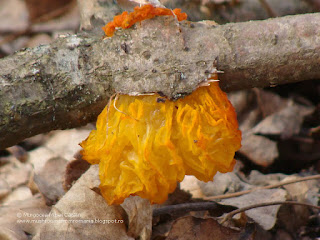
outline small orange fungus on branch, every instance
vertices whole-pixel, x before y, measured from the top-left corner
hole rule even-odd
[[[217,171],[225,173],[231,171],[235,163],[234,155],[241,145],[241,133],[238,129],[238,124],[235,111],[224,92],[220,89],[218,83],[214,82],[210,86],[197,88],[192,94],[176,101],[171,101],[157,94],[149,96],[138,96],[120,95],[114,106],[114,102],[107,106],[99,116],[97,122],[97,130],[93,130],[87,139],[81,143],[83,158],[92,164],[99,164],[100,186],[101,192],[108,204],[121,204],[129,195],[135,195],[149,199],[151,203],[163,203],[167,198],[169,193],[173,192],[178,182],[182,181],[185,175],[193,175],[204,182],[212,180]]]
[[[155,7],[151,4],[147,4],[140,7],[136,7],[134,8],[134,12],[129,13],[126,11],[119,15],[115,16],[113,21],[108,23],[102,28],[104,31],[107,37],[112,37],[117,27],[120,27],[125,29],[129,28],[136,23],[144,20],[153,18],[157,16],[174,15],[177,17],[178,21],[186,20],[187,18],[187,14],[185,13],[181,13],[181,9],[176,9],[172,10],[167,8]]]

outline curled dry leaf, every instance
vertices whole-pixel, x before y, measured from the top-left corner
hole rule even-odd
[[[83,160],[82,159],[80,155],[78,159],[78,156],[76,156],[77,159],[70,162],[68,164],[66,168],[64,179],[63,187],[65,191],[68,191],[76,181],[80,178],[82,174],[86,172],[90,166],[90,165],[87,161]]]
[[[55,131],[53,135],[47,142],[44,146],[48,148],[57,156],[59,156],[67,160],[72,160],[74,155],[78,150],[82,150],[78,143],[85,137],[87,136],[90,131],[86,129],[71,129],[69,130],[59,131]]]
[[[270,166],[279,155],[277,144],[277,142],[271,140],[263,136],[260,136],[252,134],[248,134],[243,136],[242,144],[242,148],[238,151],[243,154],[254,163],[261,166],[265,167]]]
[[[150,223],[152,222],[152,209],[151,209],[149,201],[145,199],[141,199],[140,197],[136,196],[132,196],[128,198],[127,198],[121,206],[125,211],[128,217],[128,230],[127,235],[135,239],[147,240],[151,237],[152,227]]]
[[[262,190],[257,190],[249,194],[234,198],[226,199],[222,199],[221,203],[230,205],[235,206],[239,208],[248,206],[253,204],[269,202],[278,201],[286,201],[286,191],[282,189],[264,189]],[[266,230],[272,229],[276,222],[277,218],[277,213],[281,205],[270,206],[261,208],[257,208],[246,211],[246,215],[251,218]]]
[[[52,158],[47,161],[45,165],[41,171],[37,173],[35,173],[33,178],[34,182],[37,186],[39,191],[45,199],[48,206],[50,206],[54,204],[63,196],[65,192],[64,193],[62,182],[63,184],[63,178],[67,162],[64,158]]]
[[[18,145],[14,145],[14,146],[7,148],[6,150],[9,152],[20,161],[24,163],[25,162],[28,160],[28,154],[26,150],[25,149]]]
[[[11,191],[11,189],[7,182],[2,178],[0,178],[0,200],[1,200],[8,195]]]
[[[310,203],[314,205],[318,205],[319,197],[319,193],[318,195],[320,185],[320,181],[314,180],[311,181],[299,182],[293,184],[285,185],[284,187],[287,191],[290,198],[291,199],[296,201]],[[281,181],[285,182],[289,180],[293,180],[301,178],[299,176],[291,175],[292,176],[288,176]]]
[[[0,31],[2,32],[21,31],[25,30],[28,26],[28,14],[25,2],[23,1],[15,0],[11,0],[9,1],[0,1]]]
[[[239,109],[240,128],[243,132],[242,148],[238,151],[256,164],[265,167],[270,166],[279,157],[278,142],[268,138],[270,136],[283,138],[283,139],[292,137],[294,135],[299,133],[305,116],[312,113],[315,107],[306,107],[293,102],[292,100],[284,99],[273,93],[262,90],[255,89],[245,94],[237,93],[239,94],[232,94],[232,99],[238,102],[247,103],[241,105],[237,103],[234,105]],[[255,106],[254,109],[246,109],[245,106]],[[261,115],[265,118],[257,123],[260,119]],[[259,104],[252,103],[252,100],[253,100]],[[251,95],[251,99],[247,96]]]
[[[41,147],[39,147],[29,152],[29,160],[33,167],[35,172],[39,173],[50,159],[59,157],[68,160],[72,160],[76,151],[81,149],[78,144],[90,131],[86,129],[69,129],[71,130],[57,131],[52,132],[50,136]]]
[[[23,201],[28,199],[32,197],[32,194],[29,188],[23,185],[15,189],[6,197],[2,200],[3,205],[8,205],[13,204],[17,201]]]
[[[270,115],[262,121],[256,126],[254,127],[253,132],[254,134],[273,135],[280,135],[281,137],[288,138],[294,134],[298,134],[301,128],[301,126],[305,116],[310,114],[314,111],[314,107],[306,107],[295,103],[289,100],[286,107],[275,113]]]
[[[27,183],[30,175],[31,173],[32,168],[30,164],[23,164],[18,161],[13,157],[11,156],[9,157],[10,163],[5,165],[0,168],[0,192],[2,188],[5,189],[9,189],[11,190],[17,188],[17,187]]]
[[[28,199],[21,201],[17,201],[13,204],[6,206],[0,207],[0,239],[28,239],[28,235],[33,237],[36,233],[37,229],[39,229],[41,222],[45,219],[45,215],[49,213],[50,209],[45,203],[42,197],[38,194]],[[37,222],[30,222],[30,220],[40,220]]]
[[[240,180],[236,173],[235,172],[232,172],[228,173],[224,173],[226,174],[219,173],[215,176],[213,181],[211,182],[206,183],[199,181],[199,186],[204,194],[204,195],[208,197],[211,196],[222,195],[228,193],[232,193],[237,192],[243,190],[249,189],[251,186]]]
[[[94,190],[98,188],[100,182],[98,176],[98,166],[91,166],[89,170],[84,174],[81,177],[65,195],[60,200],[52,209],[46,223],[41,226],[40,230],[34,239],[110,239],[114,240],[127,239],[134,239],[130,236],[138,237],[138,234],[143,239],[147,239],[150,237],[151,221],[151,217],[146,217],[152,215],[150,205],[145,203],[142,199],[138,198],[128,199],[124,207],[118,206],[108,206],[103,197]],[[126,226],[129,226],[128,234]],[[134,215],[139,213],[139,216]]]
[[[232,240],[236,240],[240,239],[240,231],[229,228],[222,226],[215,220],[211,218],[205,219],[198,218],[190,216],[184,217],[178,219],[174,222],[167,238],[167,240],[184,240],[203,239]]]

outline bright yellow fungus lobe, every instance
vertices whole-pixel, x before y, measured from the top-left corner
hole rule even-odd
[[[193,175],[204,182],[212,180],[217,171],[225,173],[231,171],[235,163],[234,155],[241,145],[241,133],[238,129],[238,125],[235,112],[225,93],[220,90],[219,86],[216,82],[207,87],[201,87],[185,98],[175,101],[171,101],[156,94],[151,96],[138,96],[120,95],[115,104],[119,110],[115,109],[113,100],[108,108],[108,105],[99,116],[97,122],[97,130],[93,130],[87,139],[81,143],[83,158],[92,164],[99,164],[101,184],[100,188],[103,196],[109,204],[121,204],[129,195],[137,195],[143,198],[149,199],[151,203],[163,203],[167,198],[169,193],[173,192],[176,187],[177,182],[182,181],[185,175]]]

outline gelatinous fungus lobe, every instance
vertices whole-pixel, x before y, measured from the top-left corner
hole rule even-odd
[[[121,204],[125,198],[131,195],[137,195],[148,199],[153,203],[163,203],[167,198],[168,194],[174,191],[177,181],[182,181],[185,175],[195,175],[199,180],[206,181],[212,180],[217,171],[222,172],[232,171],[235,162],[234,155],[241,145],[241,133],[238,129],[238,125],[235,112],[225,93],[221,91],[217,83],[213,83],[209,86],[199,88],[190,95],[176,101],[156,101],[160,96],[156,94],[151,96],[138,96],[120,95],[116,103],[118,110],[114,108],[113,103],[105,108],[98,118],[97,123],[97,130],[93,130],[87,139],[81,143],[83,158],[92,164],[100,164],[101,193],[109,204]]]
[[[102,194],[108,204],[120,204],[131,195],[137,195],[143,198],[149,199],[151,203],[163,203],[167,198],[169,193],[173,192],[176,187],[177,182],[182,181],[185,175],[193,175],[203,181],[210,181],[217,172],[227,172],[232,170],[235,163],[234,155],[241,145],[241,133],[238,129],[238,124],[235,111],[224,92],[219,87],[218,82],[214,82],[207,86],[199,87],[191,94],[174,102],[157,94],[137,96],[119,95],[117,101],[113,100],[105,108],[97,119],[96,130],[92,131],[87,139],[80,144],[83,148],[82,153],[83,158],[92,164],[99,164],[100,188]],[[172,15],[171,10],[146,5],[135,9],[135,16],[126,12],[114,18],[114,21],[105,27],[106,34],[112,35],[115,27],[129,27],[138,20],[160,15]],[[175,12],[179,20],[179,12]],[[218,79],[215,74],[212,79]]]

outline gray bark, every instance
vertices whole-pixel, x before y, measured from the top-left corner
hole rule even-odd
[[[176,99],[190,93],[214,71],[215,67],[225,72],[219,75],[221,88],[227,91],[257,87],[273,86],[286,83],[320,78],[320,14],[307,14],[260,21],[214,26],[210,24],[185,22],[180,24],[168,16],[142,22],[131,29],[120,30],[111,38],[103,40],[101,36],[81,34],[63,37],[48,46],[41,46],[31,49],[22,50],[13,55],[0,60],[0,149],[16,144],[25,138],[52,130],[78,127],[94,120],[107,103],[110,96],[115,92],[130,93],[161,92],[171,99]]]

